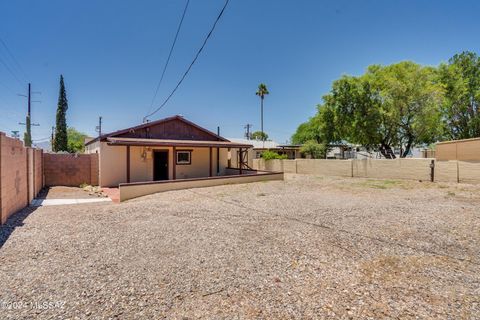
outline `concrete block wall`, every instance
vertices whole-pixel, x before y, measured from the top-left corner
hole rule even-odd
[[[0,223],[2,224],[6,222],[9,216],[27,206],[31,200],[40,190],[43,186],[43,179],[35,180],[38,176],[42,177],[41,162],[41,150],[29,148],[25,148],[22,141],[8,137],[2,132],[0,132]],[[36,162],[40,158],[39,164]]]
[[[77,187],[84,183],[92,185],[98,185],[98,154],[66,154],[44,153],[43,157],[44,165],[45,186],[73,186]]]
[[[440,161],[433,159],[419,159],[397,159],[393,160],[379,159],[347,160],[302,159],[290,160],[272,160],[254,159],[253,164],[253,168],[257,170],[280,171],[287,173],[312,174],[330,176],[358,177],[384,179],[403,179],[429,181],[431,180],[431,170],[430,165],[433,160],[435,164],[434,171],[434,180],[438,182],[447,182],[480,183],[480,161]]]

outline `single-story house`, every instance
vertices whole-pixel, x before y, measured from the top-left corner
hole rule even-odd
[[[251,144],[232,142],[178,115],[156,121],[150,122],[99,136],[85,143],[85,153],[99,153],[99,186],[104,187],[116,187],[122,183],[146,182],[155,181],[213,177],[233,175],[230,155],[232,150],[239,153],[245,158],[245,151],[253,146]],[[248,170],[248,165],[245,161],[235,162],[232,167],[237,169],[236,174],[242,174],[242,170]]]

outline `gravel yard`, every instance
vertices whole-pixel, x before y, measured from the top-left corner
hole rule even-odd
[[[0,309],[2,319],[62,318],[215,319],[329,318],[480,319],[480,186],[384,180],[330,178],[287,174],[286,180],[177,191],[147,196],[119,204],[107,203],[44,207],[19,213],[1,231],[0,242]]]

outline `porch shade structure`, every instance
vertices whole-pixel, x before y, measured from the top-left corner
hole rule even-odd
[[[229,141],[197,140],[182,140],[160,139],[124,138],[114,137],[106,137],[107,144],[111,146],[126,146],[127,148],[126,160],[127,166],[127,183],[130,182],[130,146],[151,147],[173,147],[174,152],[177,147],[198,147],[209,148],[209,154],[210,170],[209,175],[212,176],[212,148],[235,148],[239,149],[240,159],[244,159],[243,155],[246,151],[246,149],[254,147],[253,145],[233,142]],[[242,175],[242,170],[248,168],[247,164],[240,160],[239,170]],[[173,165],[173,179],[176,180],[176,163],[174,160]]]

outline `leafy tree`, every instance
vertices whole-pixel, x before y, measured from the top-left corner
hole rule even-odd
[[[60,77],[60,86],[58,102],[56,117],[56,123],[55,136],[52,148],[55,152],[62,151],[68,151],[68,142],[67,131],[66,116],[66,112],[68,108],[68,103],[64,83],[63,74]]]
[[[254,131],[256,132],[251,133],[251,139],[255,140],[259,140],[264,141],[268,140],[268,134],[262,131]]]
[[[67,130],[68,144],[68,152],[73,153],[83,152],[84,150],[84,145],[85,139],[89,136],[86,134],[78,131],[74,128],[70,126]]]
[[[287,155],[280,155],[276,152],[268,150],[262,153],[261,156],[264,160],[281,159],[286,159],[288,158]]]
[[[264,83],[260,83],[257,90],[256,95],[260,97],[261,101],[261,130],[262,134],[264,132],[263,127],[263,109],[264,97],[269,94],[269,92],[266,85]]]
[[[328,150],[327,146],[325,144],[321,144],[314,140],[310,140],[306,142],[305,142],[299,151],[309,156],[314,159],[321,159],[326,157],[326,154]]]
[[[391,148],[397,146],[403,149],[401,157],[405,157],[414,145],[432,142],[441,135],[441,115],[439,106],[442,102],[443,94],[442,86],[438,82],[438,77],[435,69],[430,67],[423,67],[412,62],[401,62],[387,66],[373,65],[369,67],[364,75],[358,77],[344,76],[333,83],[330,93],[323,97],[324,104],[319,106],[315,121],[310,121],[306,128],[301,125],[292,139],[297,141],[306,140],[313,137],[303,134],[313,131],[317,138],[312,139],[318,142],[329,143],[345,140],[351,143],[362,145],[370,149],[379,149],[386,158],[395,158]]]
[[[455,56],[450,59],[448,64],[441,64],[439,68],[440,79],[445,88],[445,102],[442,109],[443,115],[445,122],[445,130],[446,136],[450,139],[460,139],[480,137],[480,58],[476,53],[470,52],[464,52]]]

